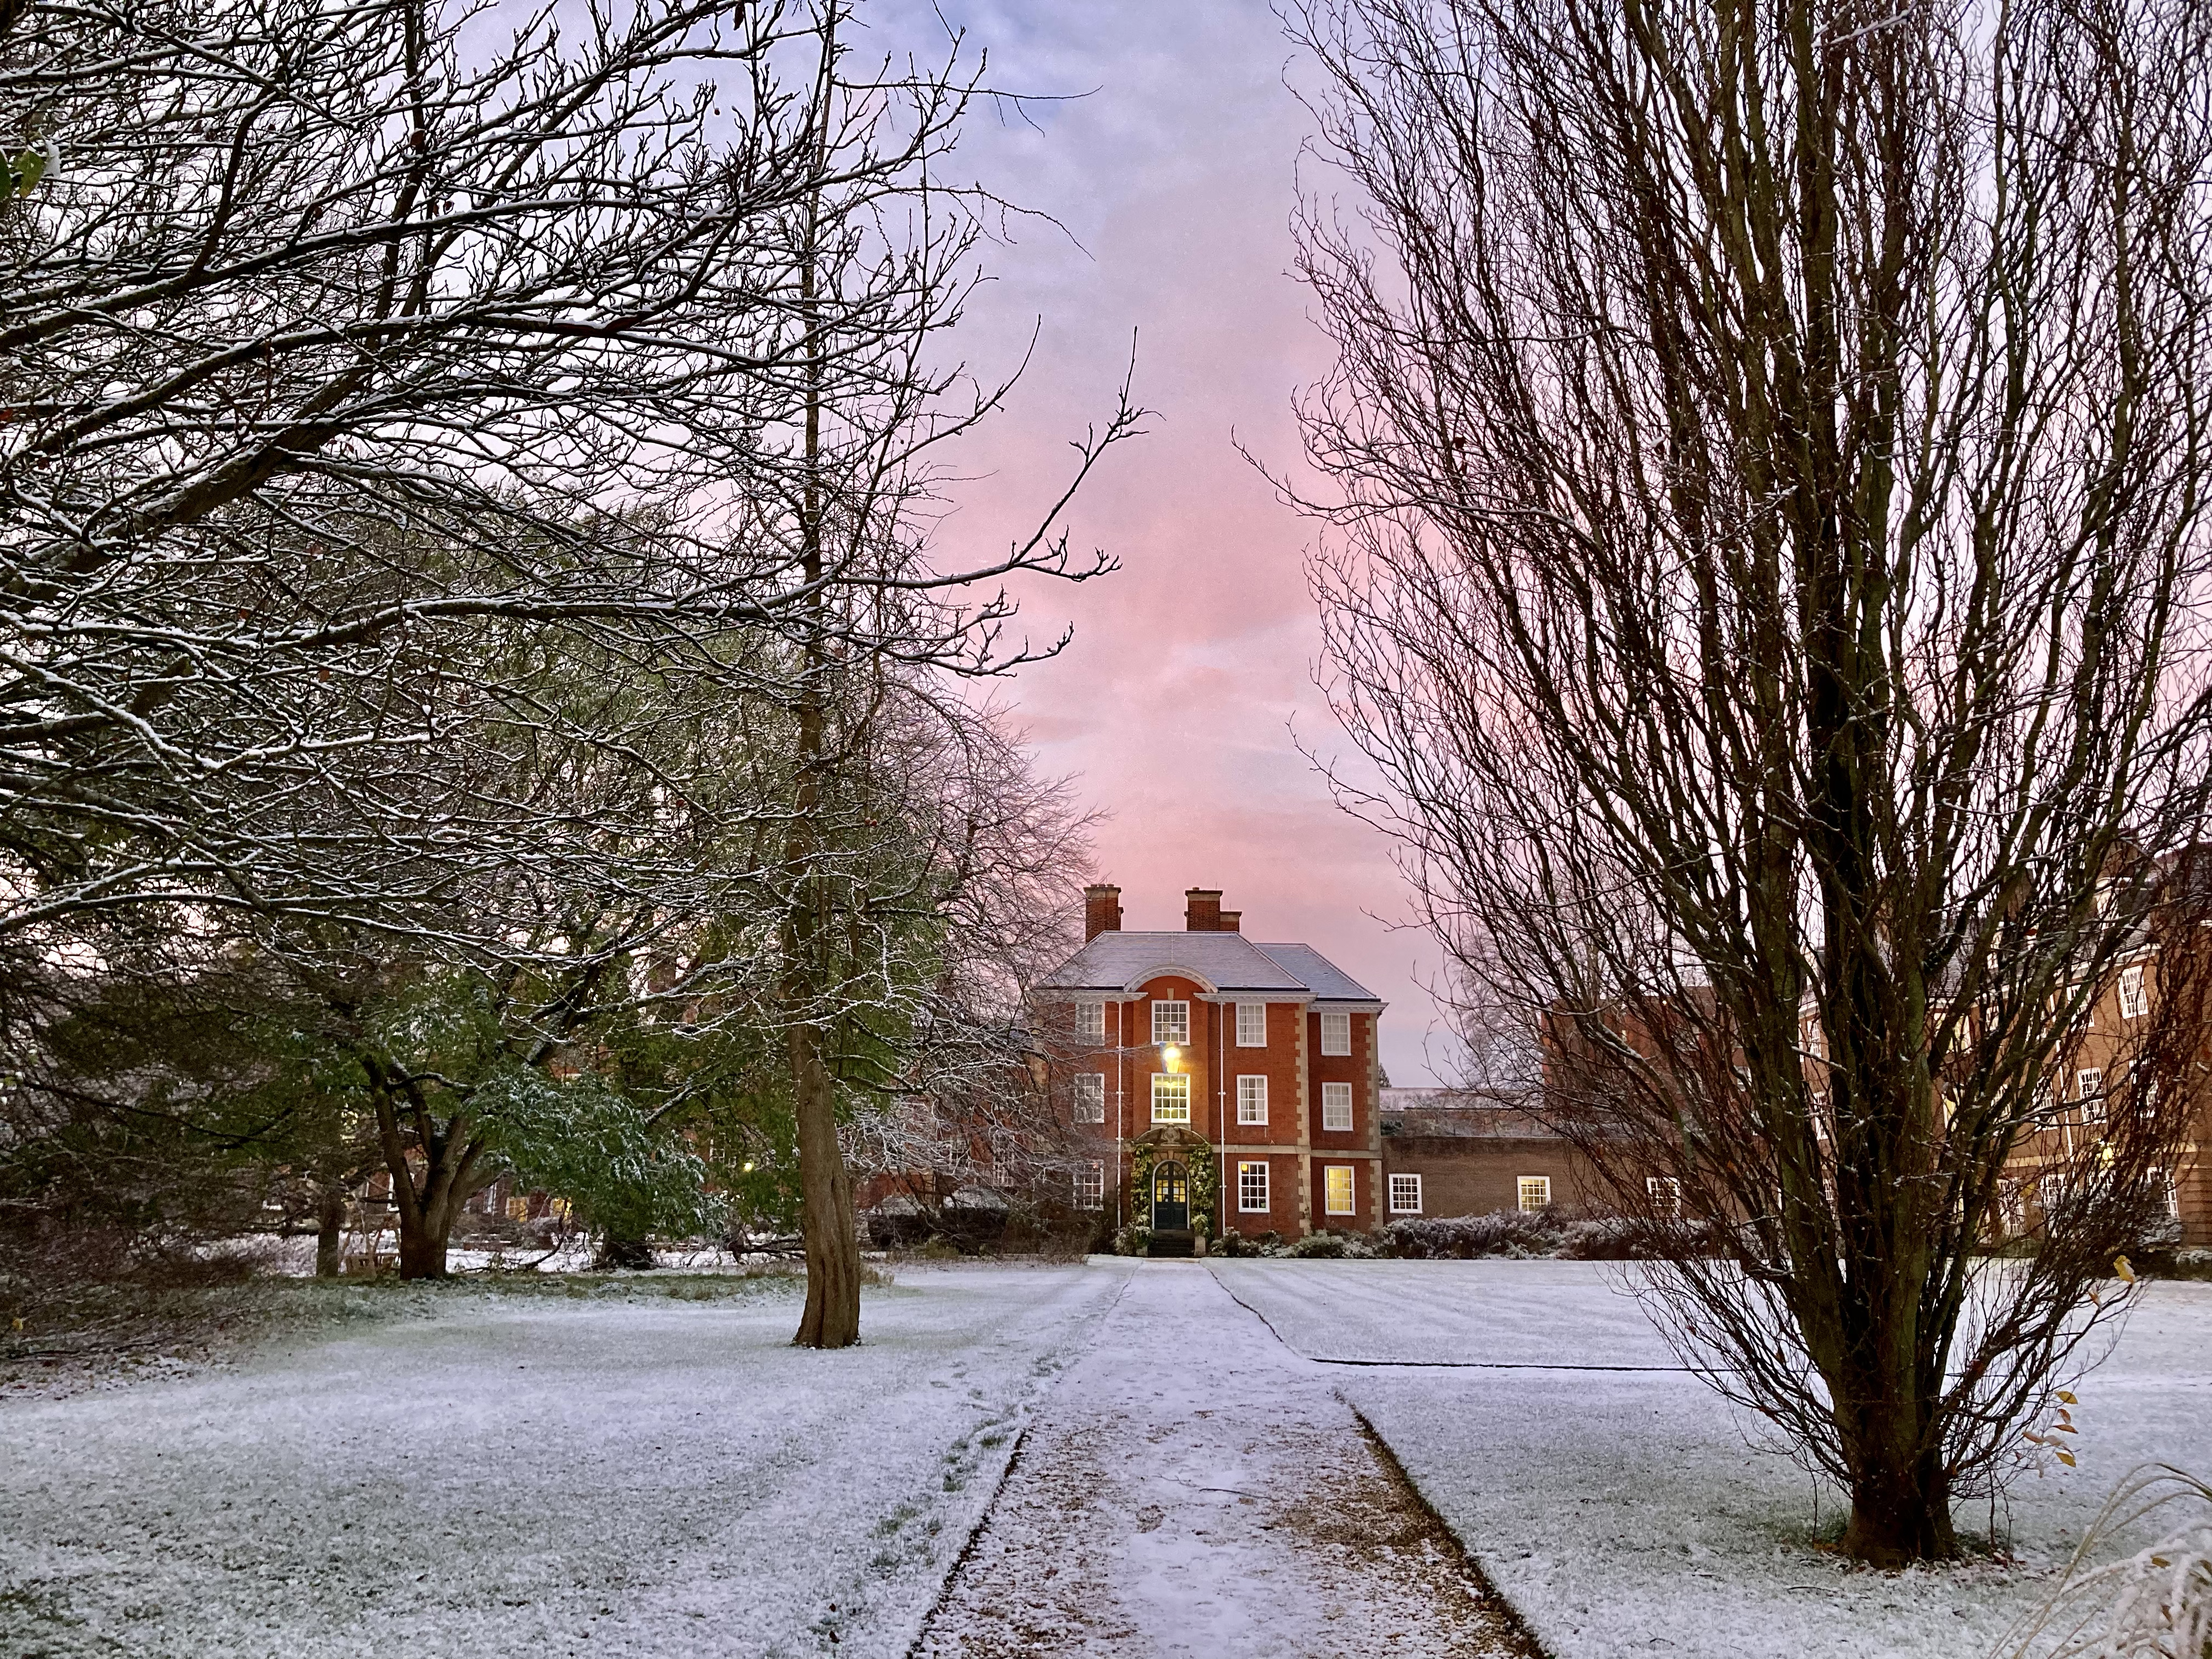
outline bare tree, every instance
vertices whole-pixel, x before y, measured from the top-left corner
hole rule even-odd
[[[1725,1261],[1683,1257],[1653,1306],[1685,1352],[1849,1490],[1848,1552],[1884,1564],[1953,1553],[1952,1499],[2000,1477],[2107,1295],[2098,1285],[2172,1144],[2203,1028],[2196,841],[2206,815],[2207,356],[2212,18],[2196,3],[2040,0],[2002,9],[1720,0],[1322,0],[1295,21],[1323,69],[1326,149],[1362,198],[1349,222],[1316,202],[1300,222],[1304,265],[1340,358],[1302,409],[1311,455],[1341,493],[1316,507],[1341,533],[1316,568],[1340,714],[1384,781],[1352,801],[1397,834],[1426,919],[1450,951],[1469,1014],[1545,1036],[1553,1109],[1634,1210],[1738,1241]],[[2094,1147],[2063,1156],[2055,1078],[2130,958],[2156,949],[2166,1013],[2132,1037]],[[2043,1254],[2024,1267],[1977,1255],[2021,1158],[2059,1158]]]

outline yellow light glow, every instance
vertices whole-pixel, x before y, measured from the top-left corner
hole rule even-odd
[[[748,1161],[742,1165],[743,1172],[750,1173],[753,1171],[756,1166],[753,1162]]]
[[[1180,1048],[1173,1044],[1164,1045],[1162,1050],[1162,1057],[1164,1064],[1170,1072],[1174,1071],[1179,1064],[1181,1054]]]

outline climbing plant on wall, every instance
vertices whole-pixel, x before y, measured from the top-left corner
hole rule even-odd
[[[1157,1165],[1163,1161],[1180,1162],[1186,1167],[1188,1177],[1190,1224],[1194,1232],[1212,1236],[1214,1229],[1219,1181],[1218,1161],[1211,1146],[1200,1140],[1193,1145],[1148,1144],[1139,1142],[1133,1146],[1132,1195],[1139,1221],[1149,1222],[1152,1175]]]

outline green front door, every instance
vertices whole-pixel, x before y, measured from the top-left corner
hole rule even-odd
[[[1170,1161],[1158,1164],[1152,1171],[1152,1227],[1155,1231],[1187,1231],[1189,1226],[1189,1206],[1188,1171],[1181,1163]]]

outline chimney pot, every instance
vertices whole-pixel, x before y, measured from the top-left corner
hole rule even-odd
[[[1220,930],[1221,908],[1221,890],[1194,888],[1186,890],[1186,929],[1192,932],[1213,932]]]
[[[1119,897],[1121,889],[1110,883],[1089,885],[1085,890],[1085,944],[1103,932],[1121,930],[1122,915]]]

